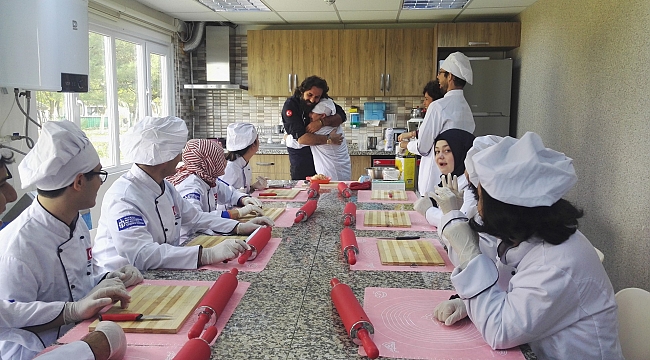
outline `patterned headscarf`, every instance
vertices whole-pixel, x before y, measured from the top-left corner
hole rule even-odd
[[[216,186],[217,177],[224,175],[227,162],[225,158],[223,148],[217,143],[211,140],[205,139],[190,139],[184,147],[182,154],[182,159],[185,164],[176,170],[176,174],[167,178],[172,185],[176,185],[180,183],[190,175],[194,174],[200,178],[212,187]]]

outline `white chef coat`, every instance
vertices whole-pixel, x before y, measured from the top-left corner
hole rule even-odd
[[[164,179],[164,190],[145,172],[134,164],[130,170],[113,183],[103,199],[100,220],[93,250],[95,266],[104,271],[112,271],[130,263],[140,270],[160,268],[196,269],[198,260],[198,246],[190,247],[179,247],[181,227],[186,226],[193,232],[209,229],[219,233],[231,233],[239,221],[221,218],[219,214],[201,212],[181,196],[171,184]]]
[[[469,183],[466,178],[464,174],[458,177],[458,185],[459,191],[464,191],[463,196],[463,204],[460,210],[462,213],[467,214],[469,210],[475,207],[477,203],[475,196],[469,188]],[[434,226],[439,227],[442,215],[443,215],[441,209],[435,206],[428,209],[425,215],[428,223]],[[421,195],[426,196],[426,193]]]
[[[250,188],[252,176],[252,171],[249,164],[245,160],[243,157],[239,157],[234,161],[228,161],[225,171],[225,174],[219,178],[229,185],[236,189],[241,189],[243,188],[246,193],[250,193]]]
[[[417,154],[422,156],[418,174],[418,192],[423,195],[430,191],[440,182],[440,172],[435,161],[435,154],[433,150],[435,139],[441,132],[451,129],[460,129],[472,133],[476,127],[471,110],[463,94],[463,90],[459,89],[447,91],[444,97],[433,102],[429,106],[422,122],[418,130],[418,137],[417,141],[412,141],[408,143],[407,148],[411,153]]]
[[[52,215],[36,200],[17,218],[2,230],[2,240],[0,246],[0,291],[2,299],[26,303],[37,301],[57,303],[48,305],[42,304],[20,304],[21,317],[27,322],[21,326],[39,325],[49,323],[60,314],[64,302],[81,300],[105,275],[93,275],[92,256],[89,231],[84,221],[78,217],[73,229]],[[65,325],[35,334],[18,328],[3,329],[0,344],[0,353],[3,359],[30,359],[70,329],[73,325]],[[16,320],[9,315],[3,315],[3,319],[14,325]]]
[[[76,342],[69,343],[59,347],[47,353],[36,358],[39,360],[59,360],[64,359],[87,360],[95,360],[95,357],[90,347],[86,342],[82,341],[74,341]]]
[[[200,211],[205,212],[209,212],[218,211],[231,208],[238,205],[239,199],[248,195],[240,192],[217,178],[216,187],[211,187],[197,175],[191,174],[178,184],[174,185],[179,194]]]
[[[469,317],[481,333],[486,342],[494,349],[504,349],[528,343],[538,359],[597,359],[610,360],[623,359],[618,336],[617,307],[611,283],[592,245],[582,233],[576,231],[569,239],[559,245],[552,245],[538,238],[529,239],[518,246],[507,250],[501,259],[496,254],[497,244],[485,249],[480,241],[482,254],[471,260],[465,269],[456,268],[452,273],[451,280],[466,305]],[[463,214],[451,212],[442,217],[444,221]]]
[[[333,144],[310,145],[310,148],[312,152],[316,173],[325,175],[331,178],[332,181],[347,181],[351,180],[351,162],[346,140],[339,145]],[[285,139],[287,147],[299,149],[309,145],[301,145],[290,134]],[[318,135],[329,135],[335,127],[329,126],[325,126],[314,133]],[[338,134],[344,134],[342,126],[338,126],[337,131]]]

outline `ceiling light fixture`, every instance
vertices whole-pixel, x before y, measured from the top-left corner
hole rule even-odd
[[[332,5],[334,4],[336,0],[324,0],[328,5]]]
[[[402,9],[412,10],[431,9],[460,9],[464,7],[470,0],[404,0]]]
[[[200,3],[206,6],[216,12],[225,12],[248,11],[272,11],[260,0],[196,0]]]

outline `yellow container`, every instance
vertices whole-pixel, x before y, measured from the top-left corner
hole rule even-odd
[[[396,168],[400,171],[400,180],[403,180],[405,184],[405,188],[408,190],[415,190],[416,168],[416,156],[408,152],[404,155],[397,155],[395,159],[395,164]]]

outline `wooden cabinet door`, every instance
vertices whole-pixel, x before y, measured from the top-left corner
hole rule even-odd
[[[293,72],[297,77],[297,86],[308,76],[316,75],[326,80],[329,85],[329,96],[338,96],[341,91],[342,80],[339,57],[339,30],[297,30],[293,32]]]
[[[371,167],[371,156],[350,156],[351,162],[351,166],[352,180],[357,181],[361,175],[367,175],[366,167]]]
[[[441,23],[437,24],[438,44],[439,47],[459,47],[458,45],[456,33],[457,27],[457,23]]]
[[[499,23],[499,22],[492,23],[466,23],[438,24],[438,47],[475,48],[517,48],[520,44],[520,23],[512,22]]]
[[[293,41],[291,36],[293,32],[289,30],[250,30],[247,32],[248,42],[248,71],[249,94],[256,96],[266,95],[269,96],[283,96],[288,97],[292,95],[293,77],[292,64],[293,54],[292,47]]]
[[[341,74],[345,77],[341,89],[341,93],[336,96],[384,96],[385,61],[386,57],[385,45],[386,29],[354,29],[352,30],[343,30],[339,32]]]
[[[427,82],[435,78],[437,53],[437,42],[435,28],[421,28],[417,29],[388,29],[386,35],[386,77],[385,96],[422,96],[422,90]]]

